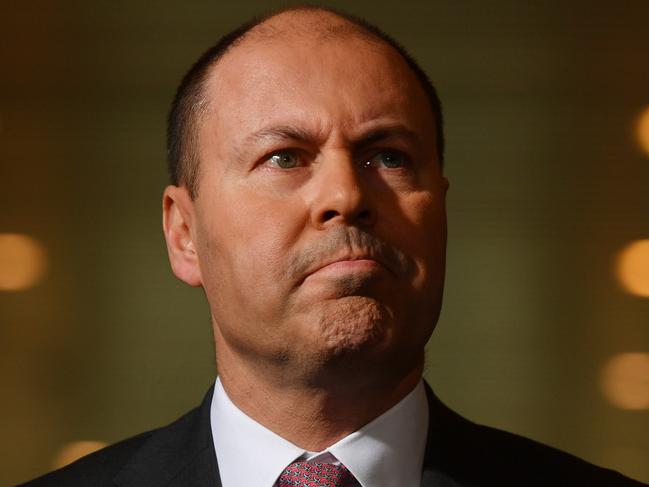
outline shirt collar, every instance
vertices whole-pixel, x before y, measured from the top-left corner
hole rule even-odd
[[[258,423],[235,406],[225,392],[219,378],[216,379],[210,415],[213,440],[223,487],[272,487],[280,474],[289,464],[302,456],[309,461],[331,462],[336,459],[350,470],[363,487],[378,487],[400,485],[420,485],[428,425],[428,406],[423,381],[396,405],[357,431],[340,440],[322,452],[316,454],[310,453],[286,440]]]

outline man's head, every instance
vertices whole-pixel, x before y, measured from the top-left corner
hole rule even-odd
[[[352,370],[371,381],[378,375],[399,377],[421,371],[424,347],[439,315],[443,283],[446,230],[444,200],[447,184],[441,172],[439,129],[441,121],[431,108],[430,94],[403,55],[381,38],[338,15],[319,9],[296,9],[272,16],[249,30],[208,68],[201,82],[200,116],[191,124],[193,150],[199,169],[193,193],[189,177],[165,189],[164,226],[173,271],[183,281],[204,288],[211,309],[220,374],[272,374],[274,382],[322,384]],[[286,367],[280,377],[277,368]]]

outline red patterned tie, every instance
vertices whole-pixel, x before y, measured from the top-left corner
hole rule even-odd
[[[288,466],[281,474],[276,484],[277,487],[360,487],[359,483],[345,466],[322,463],[295,462]]]

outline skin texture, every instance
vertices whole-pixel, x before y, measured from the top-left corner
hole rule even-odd
[[[219,374],[227,393],[240,409],[278,434],[307,450],[320,451],[380,415],[411,391],[421,377],[425,345],[437,322],[442,298],[446,239],[445,194],[448,186],[436,157],[434,119],[423,91],[403,60],[386,44],[355,32],[348,23],[332,14],[315,10],[282,13],[264,22],[225,55],[211,71],[206,92],[209,107],[199,129],[200,178],[197,198],[192,201],[185,187],[167,186],[163,200],[163,224],[172,268],[177,277],[191,285],[203,287],[211,310]]]

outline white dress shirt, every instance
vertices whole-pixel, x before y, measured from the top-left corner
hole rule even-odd
[[[423,380],[404,398],[390,409],[357,431],[350,434],[321,452],[308,452],[283,438],[261,425],[237,408],[227,395],[218,377],[217,378],[211,405],[211,428],[220,475],[223,487],[272,487],[283,470],[295,460],[331,463],[341,463],[347,467],[363,487],[420,486],[428,426],[428,406]]]

